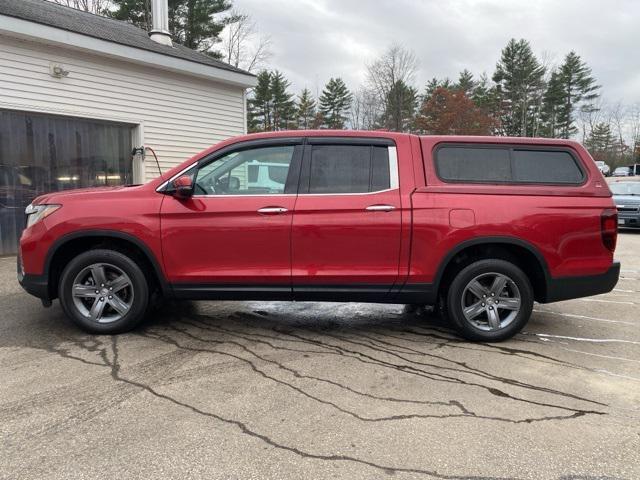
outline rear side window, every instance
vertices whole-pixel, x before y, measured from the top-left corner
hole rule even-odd
[[[371,172],[371,183],[370,192],[378,191],[388,189],[390,188],[390,167],[388,149],[385,147],[376,146],[372,147]]]
[[[539,183],[546,183],[581,184],[585,177],[571,154],[565,151],[548,151],[526,150],[519,150],[513,149],[512,154],[513,178],[516,182]]]
[[[354,145],[313,145],[310,158],[309,183],[309,193],[364,193],[390,189],[390,172],[388,151],[387,147]]]
[[[443,180],[460,181],[491,182],[505,182],[511,180],[511,171],[509,150],[488,148],[452,147],[443,147],[437,150],[436,161],[439,175]]]
[[[435,160],[437,173],[442,180],[451,182],[486,183],[564,184],[569,185],[579,185],[584,181],[585,175],[572,154],[565,150],[553,149],[527,149],[512,147],[442,146],[435,151]]]

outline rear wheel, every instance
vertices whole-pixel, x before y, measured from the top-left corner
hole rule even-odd
[[[462,269],[454,278],[449,288],[446,303],[448,316],[462,336],[470,340],[481,341],[500,341],[511,337],[521,330],[530,318],[533,306],[533,291],[529,279],[519,267],[507,261],[496,259],[488,259],[475,262]]]
[[[101,334],[114,334],[131,330],[143,320],[149,301],[149,288],[144,274],[137,263],[125,254],[116,251],[104,249],[98,249],[85,252],[79,255],[68,264],[61,275],[59,286],[59,295],[61,304],[67,316],[85,331]]]

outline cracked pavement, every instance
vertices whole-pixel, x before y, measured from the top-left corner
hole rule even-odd
[[[444,323],[424,312],[412,312],[399,305],[255,302],[197,302],[176,304],[159,311],[135,332],[115,337],[84,335],[65,319],[56,301],[50,310],[22,291],[15,280],[15,258],[0,258],[0,479],[164,478],[253,479],[404,478],[640,479],[640,300],[640,232],[622,232],[616,257],[623,261],[622,278],[615,291],[607,295],[535,307],[533,318],[521,335],[500,344],[474,344],[460,340]]]

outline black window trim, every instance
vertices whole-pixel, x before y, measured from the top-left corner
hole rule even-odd
[[[505,144],[450,142],[443,142],[436,145],[432,152],[432,157],[435,170],[438,179],[445,183],[452,184],[495,185],[541,186],[556,186],[579,187],[585,185],[588,180],[588,174],[582,163],[572,148],[563,146],[551,146],[524,144]],[[437,159],[437,155],[439,150],[447,147],[464,148],[503,149],[509,151],[509,168],[513,177],[513,151],[531,151],[554,152],[564,152],[569,154],[580,172],[582,179],[579,183],[573,182],[540,182],[509,180],[507,181],[494,180],[490,181],[478,180],[464,180],[446,179],[441,176]]]
[[[322,136],[316,137],[311,136],[307,138],[307,144],[312,145],[342,145],[365,146],[380,146],[395,147],[396,145],[393,139],[381,137],[327,137]]]
[[[305,142],[304,137],[277,137],[263,139],[249,140],[232,144],[214,152],[207,156],[196,161],[182,170],[160,185],[155,191],[165,193],[170,191],[172,181],[186,174],[194,169],[198,170],[219,159],[229,154],[252,149],[275,147],[280,147],[293,146],[294,150],[290,165],[286,183],[284,193],[280,194],[247,194],[235,195],[197,194],[192,196],[196,198],[221,197],[227,198],[232,197],[271,196],[296,195],[299,181],[302,159],[303,146]],[[194,184],[197,179],[197,170],[194,179]]]
[[[397,190],[399,189],[399,179],[397,174],[398,168],[398,154],[392,155],[391,148],[397,153],[397,148],[395,143],[392,139],[382,138],[350,137],[308,137],[306,142],[302,159],[302,165],[298,190],[297,195],[318,196],[331,196],[368,195]],[[325,146],[366,146],[370,147],[370,168],[369,185],[371,188],[371,163],[373,160],[373,147],[379,146],[387,148],[387,152],[390,170],[389,175],[390,187],[385,189],[363,192],[318,193],[314,193],[310,192],[310,179],[311,156],[312,149],[314,145]],[[392,170],[391,166],[393,160],[396,164]]]

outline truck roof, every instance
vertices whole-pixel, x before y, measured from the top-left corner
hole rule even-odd
[[[527,144],[538,145],[574,145],[580,143],[573,140],[567,139],[559,139],[532,137],[485,136],[447,135],[419,135],[382,130],[339,130],[324,129],[320,130],[285,130],[274,132],[264,132],[248,134],[241,137],[235,137],[234,141],[250,140],[254,139],[288,137],[310,136],[327,137],[357,137],[380,138],[395,138],[411,136],[428,139],[432,141],[463,142],[488,143]]]

